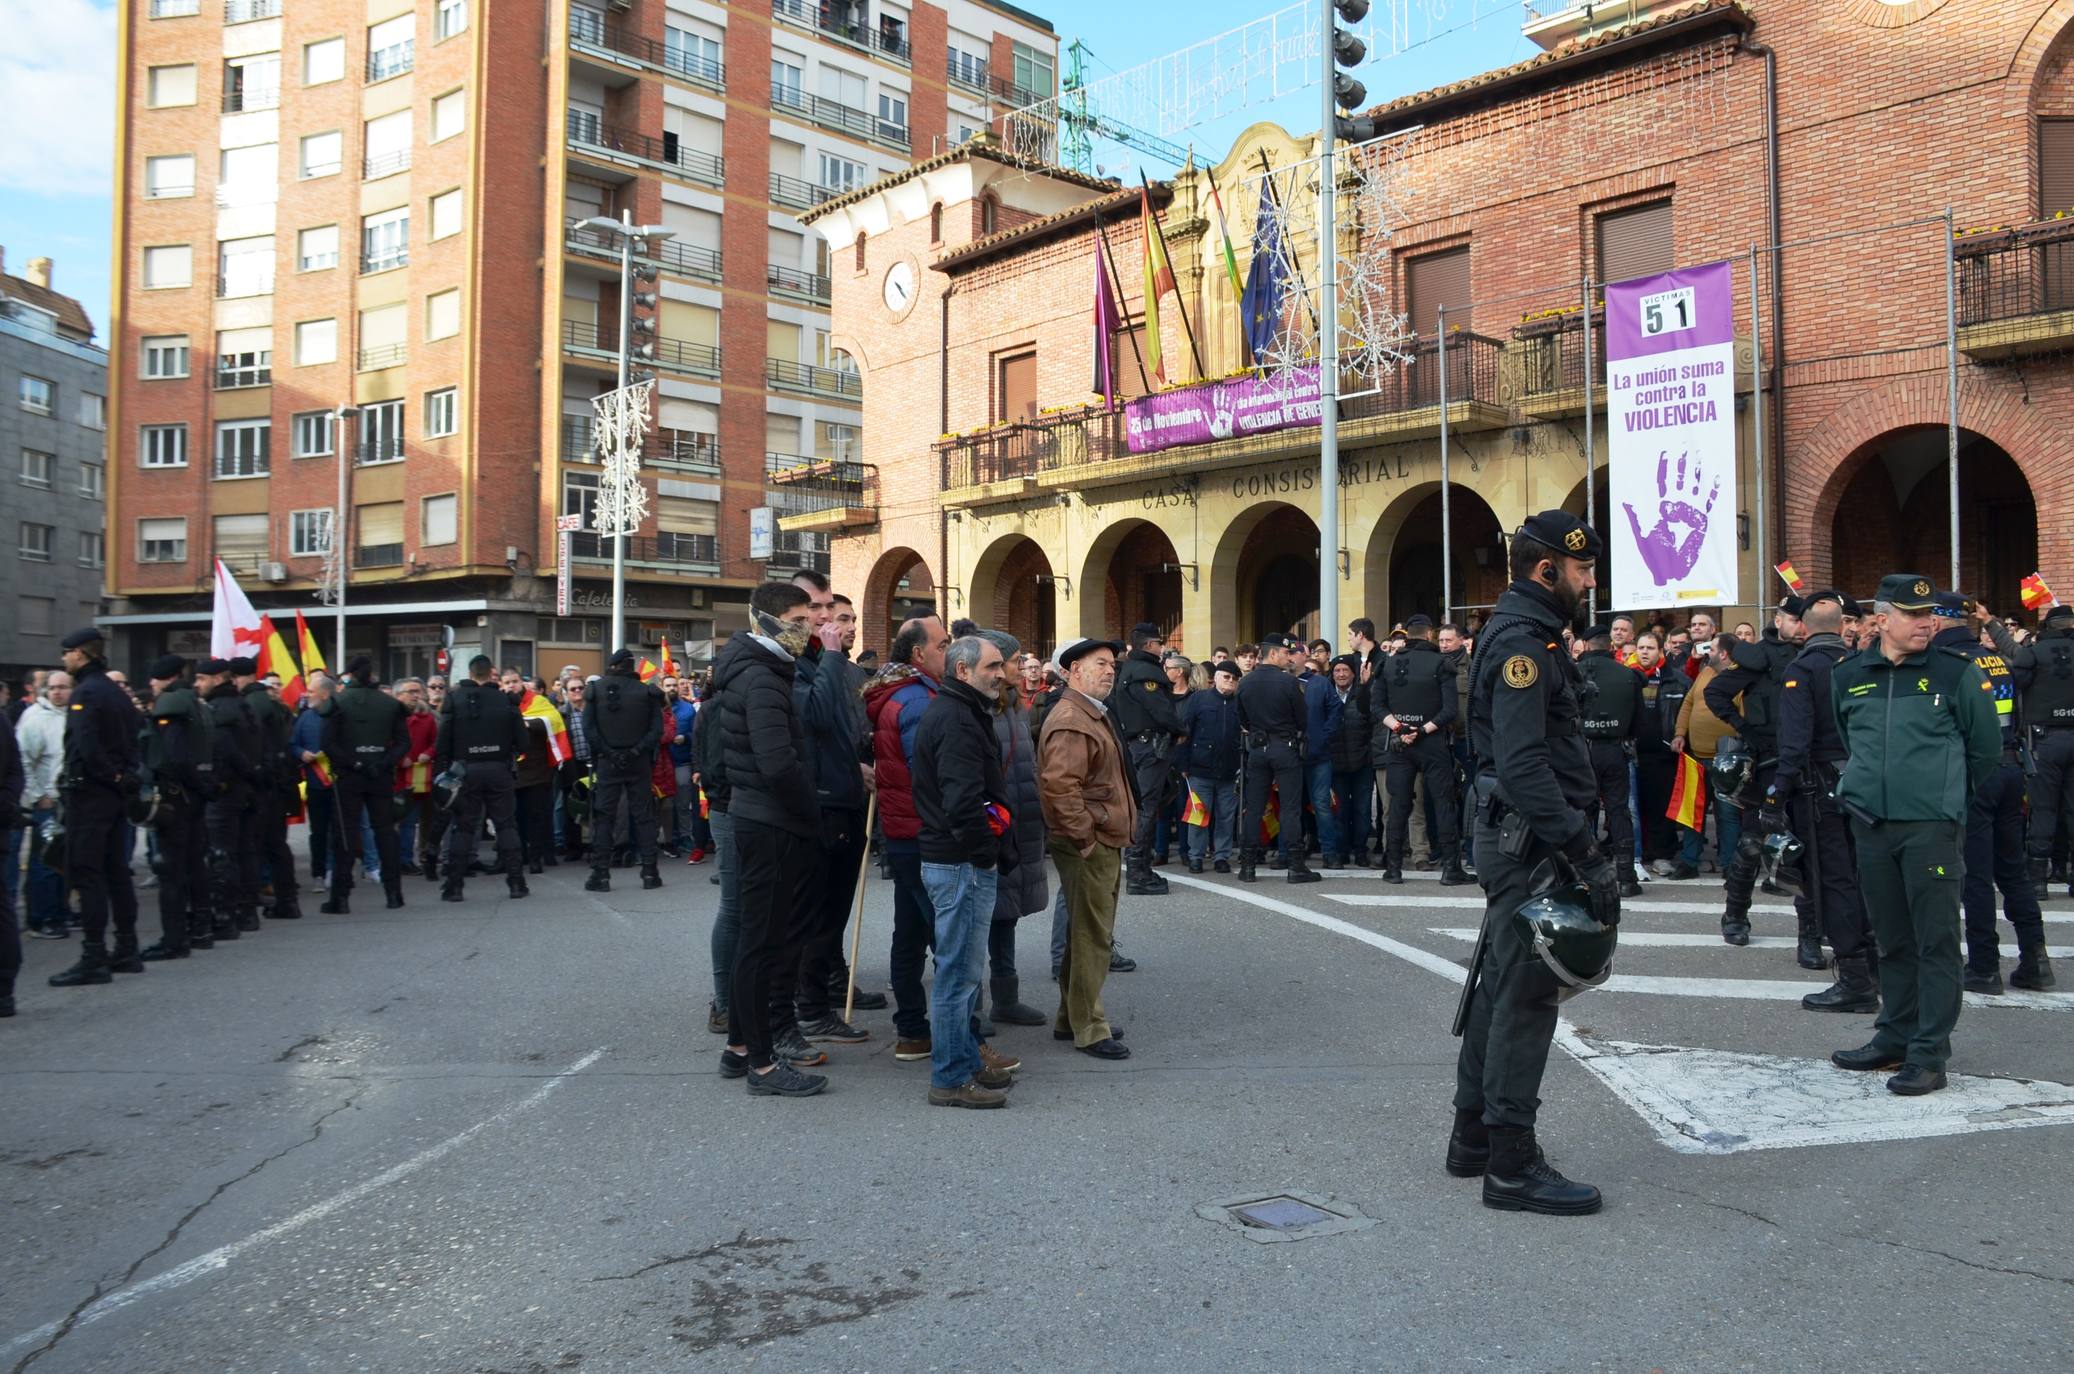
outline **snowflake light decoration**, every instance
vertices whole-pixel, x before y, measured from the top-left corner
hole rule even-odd
[[[647,491],[640,479],[640,456],[647,431],[655,383],[652,379],[598,395],[593,401],[595,441],[602,467],[594,528],[601,535],[631,535],[637,531],[647,513]]]

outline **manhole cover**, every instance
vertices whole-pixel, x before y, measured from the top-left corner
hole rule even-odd
[[[1196,1208],[1198,1215],[1235,1230],[1253,1240],[1263,1242],[1293,1241],[1363,1229],[1376,1223],[1351,1206],[1328,1197],[1286,1190],[1269,1194],[1249,1194],[1204,1204]]]

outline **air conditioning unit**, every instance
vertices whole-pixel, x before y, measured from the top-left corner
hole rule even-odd
[[[289,578],[289,570],[286,564],[281,562],[270,562],[264,564],[262,568],[262,579],[269,583],[285,583]]]

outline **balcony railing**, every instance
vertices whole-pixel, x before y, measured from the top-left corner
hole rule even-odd
[[[356,371],[373,371],[401,365],[407,360],[407,344],[398,343],[360,348],[356,356]]]
[[[356,568],[401,567],[404,561],[404,545],[400,543],[356,547],[353,562]]]
[[[373,180],[395,174],[409,169],[412,161],[412,149],[405,148],[365,156],[363,162],[363,180]]]
[[[247,205],[272,204],[278,200],[278,185],[274,183],[258,184],[242,182],[238,183],[219,183],[214,192],[214,201],[218,208],[234,208]]]
[[[360,273],[364,275],[386,271],[408,265],[409,258],[407,244],[381,248],[370,252],[364,251],[360,258]]]
[[[271,363],[240,364],[220,361],[215,365],[214,378],[214,389],[223,390],[266,386],[271,384]]]
[[[405,446],[401,434],[390,434],[367,438],[356,444],[354,451],[354,461],[356,465],[374,465],[402,460],[405,456]]]
[[[818,571],[825,574],[830,570],[831,558],[825,534],[809,531],[779,531],[774,533],[771,557],[766,562],[767,568],[777,568]]]
[[[592,12],[572,8],[569,19],[569,34],[572,44],[631,59],[715,88],[724,88],[724,63],[694,55],[680,47],[627,32],[618,24],[598,21]]]
[[[804,514],[836,509],[863,510],[877,506],[877,466],[850,460],[822,459],[767,451],[766,456],[766,483],[781,495],[785,514]]]
[[[280,100],[280,89],[276,86],[256,89],[242,88],[227,90],[223,93],[221,107],[223,114],[259,111],[278,108]]]
[[[2074,216],[1955,240],[1959,327],[1969,335],[1961,345],[1974,353],[2016,353],[2031,347],[2062,346],[2074,333]]]
[[[861,376],[855,372],[821,367],[767,357],[765,375],[767,383],[774,386],[843,399],[861,401],[862,393]]]
[[[602,124],[587,112],[572,110],[567,114],[567,137],[579,151],[593,150],[609,154],[617,153],[674,168],[691,179],[717,187],[725,182],[725,162],[722,156],[684,147],[676,134],[668,132],[659,138],[635,131]]]
[[[722,350],[717,346],[657,336],[647,340],[638,337],[634,340],[637,351],[644,343],[652,344],[653,355],[636,354],[632,362],[717,377],[721,368]],[[617,328],[609,325],[603,327],[581,320],[567,320],[563,324],[562,343],[565,349],[616,360],[620,345]]]
[[[627,538],[626,557],[629,562],[715,568],[720,560],[717,536],[661,532],[654,535],[638,535]],[[609,561],[613,555],[613,538],[586,531],[570,534],[571,558],[596,561]]]
[[[273,258],[268,254],[263,272],[239,271],[220,273],[214,277],[214,294],[219,300],[268,295],[274,291]]]
[[[672,238],[653,242],[650,252],[634,254],[637,261],[653,262],[678,274],[718,281],[722,274],[722,258],[719,250],[680,243]],[[619,237],[599,230],[581,227],[581,221],[570,219],[565,230],[565,243],[569,250],[617,263],[620,256]]]
[[[199,15],[201,0],[151,0],[149,13],[151,19],[158,19]]]
[[[717,435],[666,428],[650,431],[642,447],[643,465],[714,473],[721,470],[720,450]],[[573,417],[562,422],[560,451],[564,462],[591,464],[599,463],[593,421]]]
[[[911,64],[911,47],[897,25],[890,27],[883,21],[875,28],[870,25],[863,0],[772,0],[772,14],[778,19],[813,29],[869,51],[879,53],[904,64]]]
[[[1381,378],[1378,388],[1369,394],[1342,402],[1342,421],[1375,418],[1437,406],[1440,401],[1440,383],[1436,343],[1422,339],[1411,349],[1412,361]],[[1452,406],[1468,403],[1500,406],[1499,376],[1503,347],[1497,340],[1451,328],[1447,344],[1447,401]]]
[[[771,96],[773,108],[781,112],[797,114],[820,126],[866,139],[895,144],[904,148],[910,143],[908,126],[881,120],[866,111],[786,85],[773,85]]]
[[[1584,332],[1581,315],[1571,314],[1552,321],[1536,321],[1513,329],[1520,372],[1520,396],[1527,402],[1583,388],[1585,378]],[[1606,385],[1606,347],[1603,308],[1593,311],[1592,352],[1592,381],[1597,388]]]
[[[411,72],[414,66],[414,39],[369,53],[366,66],[366,82],[373,83]]]
[[[995,103],[1018,109],[1032,105],[1051,96],[1051,91],[1037,92],[1017,85],[1010,79],[990,74],[984,61],[975,68],[968,62],[961,62],[960,50],[948,47],[948,79],[951,84],[982,95]]]
[[[282,10],[282,0],[224,0],[224,23],[228,25],[281,16]],[[193,8],[184,12],[193,13]]]
[[[767,285],[771,290],[790,294],[823,303],[829,302],[831,293],[830,278],[799,270],[768,263],[766,273]]]
[[[774,203],[794,209],[809,209],[845,193],[846,188],[831,187],[772,172],[769,178],[770,198]]]

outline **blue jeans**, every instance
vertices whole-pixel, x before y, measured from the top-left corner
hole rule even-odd
[[[713,810],[709,823],[716,844],[720,895],[710,941],[716,1008],[724,1014],[730,1007],[731,984],[740,934],[739,881],[732,819],[725,811]]]
[[[1192,776],[1187,779],[1188,785],[1210,811],[1211,821],[1209,826],[1185,826],[1188,857],[1197,860],[1211,858],[1227,862],[1232,858],[1239,813],[1238,783],[1235,777],[1221,780],[1206,776]]]
[[[998,883],[997,871],[966,864],[922,863],[922,879],[935,911],[935,975],[930,995],[932,1086],[954,1090],[973,1080],[982,1067],[972,1028]]]
[[[1338,822],[1333,813],[1331,802],[1334,776],[1330,759],[1307,760],[1303,766],[1306,791],[1315,820],[1320,854],[1329,857],[1343,853]],[[1287,827],[1290,818],[1284,816],[1283,825]]]
[[[419,816],[419,808],[413,795],[412,802],[399,821],[396,829],[400,864],[412,863],[416,854],[416,839]],[[374,853],[371,847],[367,852]]]
[[[1342,837],[1338,852],[1345,857],[1365,853],[1370,834],[1369,805],[1375,791],[1375,771],[1371,766],[1332,772],[1332,787],[1339,801],[1337,825]]]
[[[1727,803],[1710,776],[1708,782],[1710,799],[1709,810],[1715,821],[1717,849],[1717,860],[1724,868],[1740,842],[1741,814],[1736,807]],[[1685,861],[1695,866],[1699,865],[1704,845],[1704,836],[1697,832],[1687,831],[1682,852]]]
[[[366,878],[374,883],[381,880],[377,843],[367,808],[362,808],[360,815],[362,854],[361,864]]]

